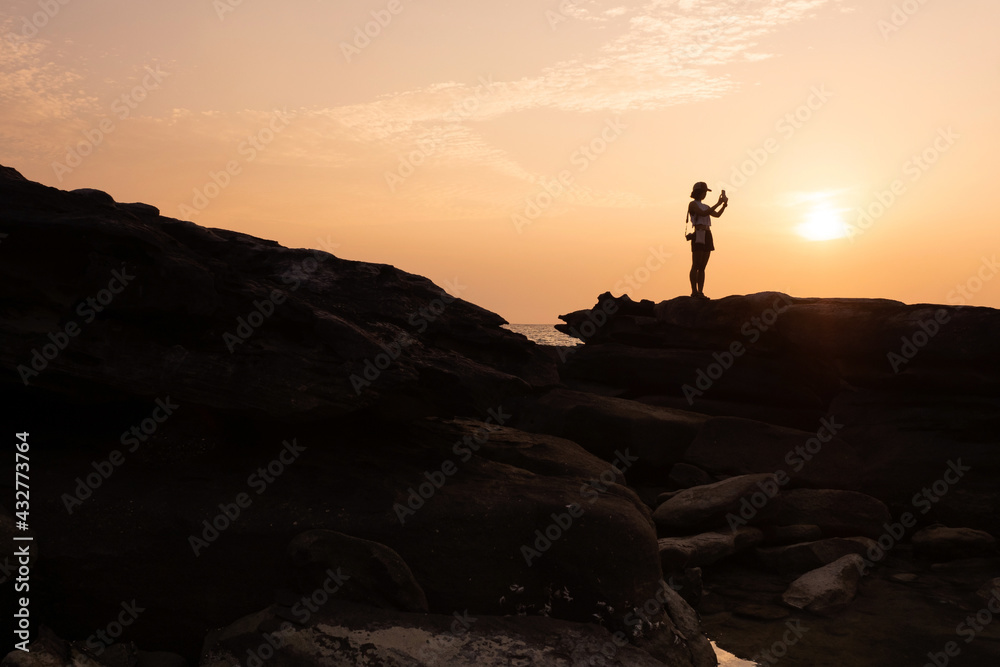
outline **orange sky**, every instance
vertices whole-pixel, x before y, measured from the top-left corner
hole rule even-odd
[[[1000,104],[1000,5],[993,0],[863,2],[852,0],[619,0],[468,2],[436,0],[203,0],[193,1],[21,0],[6,3],[0,21],[0,161],[34,180],[62,188],[99,187],[121,201],[152,202],[165,214],[306,247],[334,246],[338,257],[388,263],[462,288],[460,295],[520,324],[554,322],[560,313],[591,306],[603,290],[658,300],[688,293],[689,250],[683,239],[684,213],[694,180],[727,190],[732,203],[715,228],[717,250],[709,264],[706,293],[714,297],[773,289],[801,296],[891,297],[909,302],[968,303],[1000,307],[998,215],[990,207],[1000,143],[996,117]]]

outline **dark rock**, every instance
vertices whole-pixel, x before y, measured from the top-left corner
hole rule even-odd
[[[786,618],[790,615],[788,609],[775,605],[771,605],[748,603],[738,603],[732,607],[732,612],[738,615],[756,619],[768,621],[779,620]]]
[[[790,477],[789,488],[801,487],[820,488],[855,488],[859,482],[856,472],[861,466],[861,460],[851,447],[829,433],[843,427],[833,419],[826,419],[811,432],[770,425],[751,420],[731,417],[715,417],[706,422],[684,456],[684,461],[719,474],[736,475],[785,471]]]
[[[664,576],[671,587],[694,609],[699,610],[704,592],[702,567],[695,567],[673,572],[664,571]]]
[[[150,217],[155,218],[160,215],[160,210],[155,206],[143,203],[120,203],[116,205],[121,209],[140,217]]]
[[[283,618],[280,609],[273,607],[242,619],[209,637],[203,650],[202,667],[229,667],[259,649],[264,637],[270,636],[278,646],[268,663],[281,667],[298,664],[374,664],[396,667],[415,665],[493,666],[510,665],[512,660],[533,665],[550,666],[588,663],[593,656],[600,656],[603,664],[654,667],[710,664],[690,662],[693,647],[709,642],[696,634],[686,641],[681,629],[688,630],[687,618],[681,618],[676,627],[667,617],[668,628],[658,632],[667,636],[665,641],[642,642],[659,654],[656,658],[635,644],[616,645],[609,630],[593,624],[581,624],[539,617],[503,617],[476,615],[461,611],[451,615],[420,615],[361,606],[333,601],[297,624]],[[613,653],[601,652],[609,645],[614,647]]]
[[[679,570],[686,568],[707,566],[757,545],[763,536],[757,528],[742,527],[734,531],[724,531],[705,533],[689,537],[663,538],[657,540],[661,562],[664,572]]]
[[[987,555],[996,553],[997,541],[992,535],[983,531],[966,528],[952,528],[937,524],[922,529],[913,535],[912,540],[914,551],[918,556],[937,562],[941,562]]]
[[[677,463],[671,467],[668,478],[668,482],[673,486],[679,489],[683,489],[710,484],[715,481],[708,473],[694,465],[683,463]]]
[[[773,475],[746,475],[728,479],[711,484],[683,490],[658,507],[653,514],[657,527],[666,531],[695,528],[700,526],[727,525],[726,516],[739,511],[741,501],[760,491],[763,485],[771,484],[777,486]]]
[[[873,549],[877,552],[878,546],[874,540],[862,537],[852,538],[831,538],[812,542],[755,549],[760,562],[765,566],[777,572],[790,573],[803,573],[831,563],[849,554],[864,555]]]
[[[885,503],[873,497],[854,491],[819,489],[795,489],[781,492],[761,511],[764,517],[760,522],[781,525],[805,524],[818,525],[825,535],[846,537],[861,536],[877,539],[885,532],[885,524],[891,521],[891,515]]]
[[[512,410],[516,415],[513,425],[524,430],[555,435],[573,440],[589,451],[608,461],[615,460],[618,452],[627,450],[637,459],[626,472],[629,481],[662,483],[672,465],[678,461],[695,437],[705,420],[704,416],[684,411],[655,407],[633,401],[556,388],[535,399],[519,402]]]
[[[812,525],[791,525],[789,526],[762,526],[763,536],[763,542],[768,545],[776,546],[816,541],[823,538],[822,530],[818,526]]]
[[[75,189],[71,193],[85,197],[96,203],[114,206],[116,203],[113,197],[109,194],[100,190],[89,188]]]
[[[291,582],[300,593],[310,594],[322,588],[327,579],[342,577],[345,581],[337,583],[337,599],[366,603],[386,608],[412,612],[425,612],[429,610],[425,594],[407,565],[395,551],[379,543],[355,538],[331,530],[314,530],[300,534],[289,544],[287,552],[291,567],[290,574]]]
[[[992,602],[995,606],[1000,603],[1000,577],[997,577],[988,582],[979,589],[976,594],[981,601],[988,604]]]
[[[823,616],[831,615],[844,610],[855,598],[864,563],[862,557],[855,554],[851,554],[841,558],[834,562],[805,574],[794,581],[783,595],[783,601],[790,606]]]

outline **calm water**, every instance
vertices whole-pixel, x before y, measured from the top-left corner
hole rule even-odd
[[[566,335],[556,330],[554,324],[510,324],[505,327],[522,335],[539,344],[571,347],[582,343],[577,339]]]

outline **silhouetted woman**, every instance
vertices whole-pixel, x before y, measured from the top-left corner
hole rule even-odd
[[[711,207],[702,202],[710,191],[705,182],[698,182],[694,186],[691,196],[693,200],[689,205],[688,214],[694,227],[694,232],[686,236],[691,240],[692,256],[692,267],[690,273],[690,279],[692,291],[691,297],[709,299],[703,292],[705,278],[705,271],[711,252],[715,249],[711,229],[711,217],[719,218],[728,206],[728,199],[723,190],[717,203]]]

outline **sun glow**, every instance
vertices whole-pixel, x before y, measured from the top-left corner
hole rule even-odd
[[[838,212],[825,205],[814,208],[808,215],[806,221],[798,226],[796,230],[801,236],[811,241],[827,241],[842,238],[847,235],[847,227]]]

